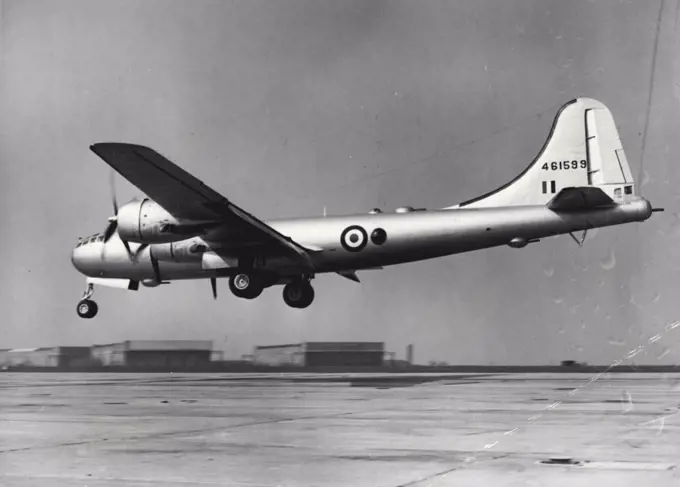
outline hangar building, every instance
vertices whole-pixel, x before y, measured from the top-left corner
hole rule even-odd
[[[87,364],[90,356],[90,347],[46,347],[36,348],[8,349],[0,350],[0,367],[65,367],[82,365]]]
[[[146,368],[178,368],[187,369],[207,366],[211,363],[212,347],[212,341],[182,340],[129,340],[124,342],[101,345],[92,345],[91,350],[92,358],[105,366],[141,367]]]
[[[313,367],[316,366],[383,366],[385,349],[383,342],[302,342],[304,343],[278,345],[260,346],[255,347],[252,359],[256,365]]]

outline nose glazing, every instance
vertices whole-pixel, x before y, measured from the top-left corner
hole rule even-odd
[[[96,239],[92,237],[81,240],[76,247],[72,250],[71,257],[72,265],[82,274],[90,276],[97,271],[98,260],[100,257],[99,252],[95,247]]]
[[[74,247],[71,253],[71,260],[72,264],[81,274],[84,270],[83,263],[84,265],[83,258],[83,246],[79,245]]]

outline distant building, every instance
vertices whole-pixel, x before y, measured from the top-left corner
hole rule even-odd
[[[44,347],[40,348],[6,349],[0,351],[0,367],[4,368],[19,367],[69,367],[88,364],[90,354],[90,347]]]
[[[409,364],[413,364],[414,356],[414,348],[413,344],[409,344],[407,347],[406,352],[406,360]]]
[[[206,366],[211,363],[212,347],[212,341],[180,340],[140,340],[101,345],[92,345],[91,350],[92,358],[106,366],[119,366],[145,368],[171,368],[188,369]]]
[[[302,367],[307,366],[311,367],[318,366],[382,366],[384,361],[385,349],[383,342],[304,342],[295,344],[260,346],[255,347],[251,362],[258,365],[283,366],[289,365]]]
[[[580,362],[573,360],[563,360],[560,365],[563,367],[575,367],[588,365],[584,362]]]

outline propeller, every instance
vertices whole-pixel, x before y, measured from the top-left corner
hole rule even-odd
[[[150,251],[149,254],[152,267],[154,275],[154,277],[158,283],[162,282],[158,261],[154,256],[152,251]],[[144,246],[143,244],[142,247]]]
[[[115,173],[112,168],[109,174],[109,186],[114,215],[108,218],[109,223],[104,233],[104,243],[106,243],[113,235],[116,231],[118,226],[118,214],[119,208],[116,195],[115,182]],[[120,234],[119,237],[123,244],[129,256],[134,261],[149,244],[142,244],[134,253],[131,249],[128,242],[120,237]],[[102,245],[102,254],[104,249]]]

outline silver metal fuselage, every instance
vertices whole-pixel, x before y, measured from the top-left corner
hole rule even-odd
[[[646,220],[652,215],[652,206],[646,199],[635,197],[625,203],[602,209],[567,212],[554,212],[544,205],[490,208],[433,210],[404,213],[386,213],[277,220],[265,222],[279,232],[311,250],[315,273],[359,270],[423,260],[509,244],[514,239],[529,241],[577,231]],[[141,281],[154,278],[149,246],[143,250],[134,262],[130,259],[120,239],[115,236],[106,243],[94,242],[76,247],[72,255],[72,261],[77,270],[86,276],[137,280]],[[194,279],[229,276],[236,272],[236,265],[215,269],[205,268],[202,252],[182,261],[158,260],[162,280]],[[302,272],[283,256],[265,256],[263,260],[256,261],[257,268],[284,276]],[[341,244],[341,234],[346,228],[357,225],[362,227],[368,236],[365,247],[358,251],[349,251]],[[178,248],[202,243],[210,249],[209,238],[195,237],[176,243]],[[377,229],[383,229],[388,237],[382,245],[371,242],[371,233]]]

